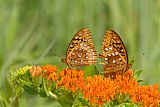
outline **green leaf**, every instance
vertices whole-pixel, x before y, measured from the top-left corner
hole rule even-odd
[[[56,92],[55,90],[55,94],[56,94],[58,98],[58,102],[64,107],[71,107],[73,105],[74,99],[71,93],[67,91],[63,90],[60,90]]]
[[[138,105],[131,103],[123,103],[118,106],[119,107],[138,107]]]
[[[19,79],[20,84],[21,84],[25,91],[29,93],[29,94],[36,95],[38,94],[38,89],[33,83],[27,82],[21,79]]]
[[[88,106],[88,102],[82,98],[77,98],[78,101],[76,101],[78,102],[73,105],[80,104],[83,106]],[[78,107],[80,107],[79,105]]]
[[[18,85],[16,87],[15,85],[15,90],[16,96],[18,96],[22,94],[23,92],[23,88]]]
[[[129,60],[129,64],[133,65],[135,61],[135,57],[132,57],[130,61]]]
[[[143,70],[137,70],[134,74],[134,76],[137,80],[141,74]]]
[[[91,65],[89,66],[85,66],[85,69],[84,67],[85,72],[84,77],[91,76],[95,75],[97,73],[93,71],[95,71],[95,65]]]
[[[36,88],[36,87],[33,83],[25,81],[21,79],[19,79],[19,83],[20,82],[22,86],[25,85],[29,87]]]
[[[28,93],[33,95],[37,95],[38,94],[38,90],[35,88],[29,87],[25,85],[24,87],[23,85],[24,90]]]
[[[44,98],[48,96],[47,95],[46,92],[42,89],[40,89],[40,92],[38,94],[39,96]]]
[[[138,83],[143,82],[143,80],[139,80],[136,82],[140,82]]]
[[[14,90],[13,85],[8,77],[6,75],[5,80],[5,87],[6,91],[5,89],[7,97],[9,100],[14,93]]]
[[[6,99],[6,95],[0,88],[0,107],[8,107],[9,104],[7,98]]]
[[[19,107],[19,97],[17,95],[16,97],[12,99],[10,105],[12,105],[12,107]]]
[[[48,94],[47,87],[46,86],[46,82],[44,78],[42,78],[42,85],[41,90],[43,90],[46,94],[47,96]]]

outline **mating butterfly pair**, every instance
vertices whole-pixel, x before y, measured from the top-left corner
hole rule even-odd
[[[61,60],[63,61],[61,62],[67,63],[68,66],[84,66],[91,65],[96,63],[97,58],[101,58],[105,61],[100,63],[103,64],[106,78],[107,77],[110,76],[112,76],[118,73],[122,73],[126,71],[128,63],[128,57],[127,52],[125,46],[122,41],[120,37],[117,33],[112,30],[110,30],[106,31],[103,41],[100,55],[98,55],[94,47],[90,31],[86,28],[84,28],[77,32],[71,41],[68,47],[66,54],[66,58]]]

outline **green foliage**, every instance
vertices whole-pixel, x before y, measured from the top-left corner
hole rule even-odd
[[[139,79],[140,76],[143,70],[138,70],[134,72],[134,78]]]
[[[140,107],[138,105],[130,103],[124,103],[122,104],[121,104],[117,107]]]
[[[19,105],[19,97],[22,92],[22,87],[15,87],[10,79],[11,78],[7,76],[5,79],[5,83],[3,85],[4,88],[2,89],[0,89],[0,103],[1,107],[9,107],[9,105],[13,107],[18,107]]]
[[[37,87],[32,83],[28,82],[25,81],[20,79],[19,81],[19,85],[20,83],[24,89],[24,90],[30,94],[37,95],[38,93]]]
[[[58,102],[64,107],[71,107],[73,105],[74,99],[72,95],[73,94],[69,92],[64,90],[58,90],[60,91],[56,92],[56,94],[58,98]]]

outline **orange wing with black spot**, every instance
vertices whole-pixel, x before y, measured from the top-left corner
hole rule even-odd
[[[120,37],[116,32],[112,30],[107,30],[109,31],[106,31],[103,41],[102,45],[101,54],[98,56],[104,60],[104,62],[100,63],[104,65],[104,72],[106,77],[113,77],[117,74],[125,72],[127,68],[128,62],[128,57],[126,48],[123,42]]]
[[[83,66],[95,64],[98,56],[96,51],[93,45],[93,41],[92,40],[90,31],[86,28],[84,28],[82,29],[75,34],[68,47],[66,54],[66,58],[62,60],[64,61],[62,62],[66,62],[68,64],[66,65],[77,66]]]

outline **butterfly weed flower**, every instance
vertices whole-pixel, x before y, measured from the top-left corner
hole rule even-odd
[[[27,65],[25,66],[20,68],[15,71],[17,72],[13,72],[12,70],[11,74],[11,78],[14,80],[17,80],[19,78],[24,78],[24,76],[29,69],[33,67],[31,66]]]
[[[160,93],[158,89],[158,85],[157,84],[153,85],[143,85],[141,86],[133,76],[133,71],[129,69],[122,74],[116,74],[115,79],[109,78],[107,78],[101,75],[87,76],[89,77],[84,78],[84,75],[85,71],[80,70],[66,69],[62,70],[59,74],[57,72],[58,70],[56,66],[51,65],[47,64],[48,65],[40,66],[25,66],[15,71],[19,76],[15,77],[18,82],[23,86],[24,85],[30,87],[30,89],[36,89],[38,94],[39,90],[40,92],[39,88],[43,88],[44,87],[40,87],[45,85],[46,89],[44,89],[46,93],[51,92],[53,88],[59,90],[59,89],[66,90],[72,93],[74,95],[72,96],[79,94],[83,96],[83,100],[87,101],[89,105],[96,106],[102,106],[108,104],[119,105],[127,102],[135,104],[146,107],[153,106],[153,107],[158,106],[159,106],[160,100]],[[44,85],[40,78],[44,78],[43,80],[47,80]],[[35,78],[30,78],[30,76],[34,77]],[[21,79],[20,81],[17,79]],[[52,94],[48,94],[46,95],[50,95]],[[30,73],[30,75],[27,74]]]
[[[118,104],[124,103],[130,101],[133,103],[142,103],[142,105],[147,107],[150,106],[158,106],[158,105],[160,102],[160,93],[158,90],[158,85],[148,86],[140,86],[138,82],[132,77],[133,73],[133,71],[132,70],[128,70],[124,75],[117,75],[115,80],[114,78],[114,80],[110,78],[103,78],[105,77],[95,75],[94,77],[87,77],[84,85],[82,89],[81,90],[84,96],[84,100],[85,99],[90,102],[93,106],[98,105],[100,106],[106,103],[112,102],[116,100],[118,96],[122,98],[122,97],[129,96],[128,99],[129,100],[124,99],[120,99],[117,103]]]
[[[124,74],[125,75],[118,74],[120,75],[117,74],[115,79],[110,78],[106,78],[102,76],[98,75],[92,76],[94,77],[89,76],[84,79],[84,71],[68,69],[65,69],[60,72],[60,79],[61,80],[57,81],[56,86],[57,89],[63,87],[65,89],[75,93],[76,91],[77,93],[79,92],[83,95],[84,99],[90,103],[91,105],[96,106],[96,105],[101,106],[107,103],[114,102],[118,97],[119,96],[129,96],[127,100],[122,99],[122,101],[116,103],[119,104],[126,102],[124,101],[129,101],[133,103],[139,103],[141,102],[145,107],[148,103],[148,105],[155,105],[159,103],[159,97],[154,97],[156,96],[160,96],[160,94],[156,85],[154,86],[150,86],[150,88],[146,88],[143,88],[143,86],[140,86],[138,82],[133,77],[133,71],[131,70],[126,71]],[[147,93],[148,98],[144,93],[141,95],[142,92],[147,92]],[[155,96],[151,98],[148,97],[152,95],[152,96]],[[151,88],[154,91],[149,91]],[[148,89],[148,91],[146,90],[147,89]],[[147,100],[149,99],[150,101]]]
[[[69,69],[65,69],[61,71],[60,76],[61,79],[57,82],[56,87],[57,88],[63,86],[64,86],[65,89],[71,91],[75,92],[82,88],[83,87],[84,79],[84,71],[80,70],[73,70]]]
[[[155,85],[141,86],[139,84],[136,80],[135,78],[131,77],[133,73],[133,71],[129,70],[124,74],[123,78],[122,75],[118,75],[114,81],[115,81],[115,82],[118,86],[118,90],[116,92],[118,96],[118,92],[121,95],[129,95],[130,100],[131,98],[132,103],[140,103],[144,106],[146,107],[153,106],[153,107],[158,106],[158,105],[160,102],[160,92],[158,90],[158,86],[156,83]]]
[[[134,79],[136,78],[132,78],[132,74],[134,74],[132,72],[134,71],[129,70],[125,73],[123,74],[125,75],[117,75],[115,80],[114,80],[117,85],[118,85],[119,89],[117,93],[124,94],[129,94],[127,93],[132,94],[132,92],[131,92],[133,88],[134,90],[134,88],[139,86],[138,82]]]
[[[42,70],[44,71],[44,76],[47,80],[51,80],[49,79],[53,80],[51,81],[58,80],[57,70],[58,72],[58,70],[56,66],[53,66],[48,64],[44,66],[42,66]]]
[[[22,75],[26,73],[31,67],[32,69],[32,66],[27,65],[23,67],[18,69],[17,71],[16,69],[16,73],[20,75]]]
[[[135,93],[131,95],[132,102],[135,103],[139,103],[139,102],[143,103],[144,106],[149,107],[149,106],[152,107],[150,106],[154,107],[158,106],[160,103],[160,92],[158,90],[158,85],[156,84],[148,86],[146,86],[146,85],[135,88],[133,92]]]
[[[40,75],[42,73],[42,69],[41,66],[33,66],[33,67],[29,69],[29,71],[32,77],[36,77]]]
[[[115,95],[116,94],[115,91],[117,89],[117,85],[109,78],[105,78],[102,76],[95,75],[94,77],[87,77],[86,80],[84,87],[82,90],[83,95],[84,93],[84,98],[89,101],[91,101],[89,102],[93,105],[99,104],[97,105],[102,105],[103,103],[111,101],[111,97],[112,99]]]

